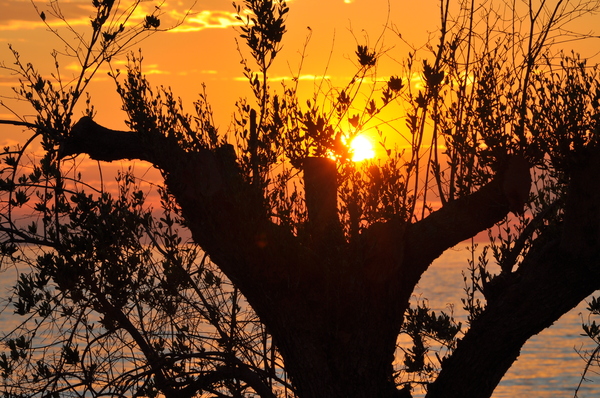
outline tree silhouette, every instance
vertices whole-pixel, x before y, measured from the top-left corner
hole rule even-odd
[[[101,336],[86,340],[119,336],[144,358],[132,374],[124,369],[121,394],[195,396],[205,391],[240,396],[251,391],[265,397],[281,391],[303,397],[407,397],[415,383],[426,382],[427,397],[488,397],[516,359],[523,344],[599,288],[600,190],[593,182],[600,168],[597,151],[599,89],[596,69],[575,56],[552,56],[551,38],[580,13],[598,10],[596,1],[515,8],[508,22],[489,8],[483,28],[475,27],[476,9],[466,2],[454,19],[446,2],[441,2],[441,29],[429,59],[418,60],[411,52],[401,74],[364,93],[362,83],[377,65],[379,50],[358,45],[358,72],[347,86],[325,96],[325,105],[314,99],[302,107],[294,86],[284,86],[281,94],[272,89],[267,76],[281,46],[288,9],[285,2],[249,0],[235,7],[242,23],[241,34],[255,63],[242,62],[256,101],[239,100],[231,142],[214,128],[205,95],[196,104],[197,115],[187,115],[169,90],[154,91],[144,76],[140,59],[132,59],[126,78],[114,77],[128,117],[129,132],[97,125],[90,111],[70,128],[66,112],[54,117],[59,99],[40,107],[36,126],[48,153],[28,176],[20,171],[22,149],[6,153],[3,252],[17,262],[17,244],[38,242],[53,249],[32,262],[33,273],[19,280],[17,312],[47,316],[49,306],[82,314],[75,319],[89,330],[97,313]],[[472,271],[472,286],[464,303],[470,314],[468,330],[459,338],[460,327],[422,307],[410,308],[410,296],[423,273],[444,251],[482,231],[504,222],[507,233],[491,245],[501,272],[492,275],[484,259]],[[96,199],[66,185],[60,167],[68,158],[84,154],[98,161],[137,159],[151,163],[164,175],[164,207],[189,228],[195,244],[182,251],[169,214],[158,225],[143,207],[143,193],[123,189],[117,201],[103,193]],[[410,149],[407,154],[383,144],[388,156],[372,162],[354,163],[344,142],[395,105],[404,111]],[[95,394],[98,363],[89,363],[76,344],[81,337],[62,333],[61,368],[39,361],[33,377],[54,392],[84,390]],[[36,367],[28,338],[10,339],[11,354],[0,361],[5,377],[26,377],[15,366]],[[219,285],[213,269],[197,262],[200,251],[232,281],[230,306],[201,299]],[[25,69],[22,73],[39,83],[21,86],[20,94],[37,106],[55,92],[44,79]],[[238,288],[269,333],[251,338],[250,320],[238,325]],[[41,216],[43,231],[18,226],[14,212],[28,203],[37,189],[35,209]],[[427,359],[426,336],[441,340],[450,350],[434,367]],[[405,350],[404,366],[394,367],[399,333],[408,333],[415,345]],[[216,330],[215,352],[206,349],[207,340],[197,326],[205,318]],[[165,259],[159,268],[141,241],[148,238]],[[119,359],[102,363],[107,386]],[[79,380],[65,388],[69,365],[79,369]],[[166,319],[146,329],[146,316],[166,315]],[[420,88],[407,83],[416,71],[423,78]],[[529,23],[525,31],[506,29],[510,26]],[[281,375],[279,354],[291,384]],[[435,210],[430,202],[433,195],[442,204]],[[165,341],[161,329],[173,327]],[[110,354],[109,339],[102,347]]]

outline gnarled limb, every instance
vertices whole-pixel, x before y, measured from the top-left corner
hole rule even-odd
[[[88,117],[83,117],[73,128],[70,136],[62,144],[58,152],[61,158],[84,153],[97,160],[110,161],[122,159],[138,159],[150,162],[164,171],[170,183],[194,186],[193,193],[205,197],[215,195],[218,191],[226,190],[228,195],[232,195],[235,189],[249,190],[249,187],[242,187],[241,178],[235,164],[235,155],[221,156],[216,152],[205,150],[193,153],[183,151],[175,141],[162,137],[144,137],[142,133],[112,130],[99,125]],[[429,263],[439,256],[443,251],[491,226],[506,216],[514,207],[514,192],[508,192],[507,181],[518,179],[525,182],[526,194],[530,189],[529,167],[520,156],[509,159],[507,167],[489,183],[472,194],[447,204],[424,219],[410,226],[410,232],[405,235],[409,247],[426,245],[428,254],[422,260]],[[335,223],[336,215],[328,213],[324,216],[316,215],[315,220],[322,224]],[[312,194],[308,206],[316,213],[316,207],[313,203],[317,199],[317,194]],[[311,159],[311,165],[317,161],[323,160],[323,167],[328,166],[327,159]],[[335,185],[335,175],[324,182]],[[335,195],[328,194],[326,199],[332,198],[335,205]],[[319,205],[318,209],[331,207],[327,201],[327,205]],[[318,221],[322,218],[332,221]],[[400,241],[403,236],[396,236]],[[326,188],[320,187],[320,192]]]
[[[151,153],[150,148],[146,148],[140,134],[136,132],[129,132],[113,130],[103,127],[96,123],[89,117],[82,117],[73,127],[69,136],[61,145],[58,152],[59,159],[84,153],[89,155],[91,159],[110,162],[115,160],[130,159],[137,159],[152,162]]]
[[[590,271],[592,267],[597,268],[600,264],[599,260],[578,261],[574,262],[558,248],[558,242],[554,241],[543,249],[543,253],[532,255],[521,266],[526,266],[527,271],[518,275],[513,281],[496,299],[489,302],[484,312],[473,324],[452,355],[444,361],[441,373],[429,389],[427,398],[481,398],[490,397],[497,385],[519,355],[522,347],[529,338],[550,326],[564,314],[573,308],[596,289],[600,288],[598,273]]]
[[[412,267],[411,272],[417,278],[425,271],[430,264],[446,250],[484,230],[488,229],[507,216],[510,211],[517,212],[522,211],[524,204],[524,198],[529,193],[531,182],[529,165],[521,156],[514,156],[509,158],[503,170],[496,175],[493,180],[476,191],[469,195],[448,203],[422,220],[411,225],[406,234],[406,254],[405,261]]]
[[[202,149],[196,152],[185,152],[176,141],[152,132],[131,132],[112,130],[101,126],[88,117],[82,117],[59,148],[60,158],[85,154],[96,160],[111,161],[123,159],[137,159],[150,162],[162,171],[167,187],[176,198],[188,220],[194,238],[219,264],[231,279],[246,285],[248,280],[256,282],[254,278],[248,278],[253,274],[258,274],[257,278],[264,278],[269,266],[270,262],[259,262],[266,252],[272,251],[285,236],[280,230],[274,231],[275,226],[268,220],[266,211],[249,184],[244,182],[238,168],[233,150],[226,145],[214,150]],[[257,239],[260,234],[267,234],[262,239],[269,239],[269,245],[258,254]],[[291,245],[288,239],[284,245]]]
[[[482,398],[489,397],[498,383],[517,358],[524,343],[534,335],[548,327],[600,287],[600,211],[596,208],[600,202],[600,186],[594,179],[600,172],[599,152],[595,150],[585,154],[582,162],[571,170],[567,202],[564,215],[564,222],[546,233],[551,237],[539,236],[515,272],[503,276],[494,295],[489,297],[484,313],[477,318],[451,357],[447,359],[437,380],[431,385],[427,397],[462,398]]]

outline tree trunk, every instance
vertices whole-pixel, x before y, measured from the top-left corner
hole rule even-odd
[[[331,397],[391,397],[395,391],[392,375],[392,364],[398,332],[398,324],[399,314],[388,305],[370,310],[368,300],[357,299],[342,306],[322,304],[300,324],[298,314],[299,305],[294,303],[287,317],[277,313],[279,319],[268,323],[277,329],[271,329],[277,346],[284,358],[287,371],[291,378],[299,396],[304,398]],[[337,307],[338,313],[327,307]],[[386,319],[386,311],[391,317]]]

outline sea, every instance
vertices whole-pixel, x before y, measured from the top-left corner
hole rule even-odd
[[[586,310],[587,303],[584,301],[560,319],[550,328],[535,336],[525,344],[517,361],[507,373],[493,394],[493,398],[600,398],[600,367],[591,367],[576,393],[586,363],[580,354],[592,350],[596,347],[589,338],[582,336],[582,321],[588,321],[589,314]],[[464,295],[463,273],[467,270],[470,254],[465,243],[447,251],[433,263],[421,279],[413,295],[414,301],[426,299],[431,309],[437,311],[452,312],[454,317],[465,324],[466,315],[460,300]],[[19,321],[19,317],[13,314],[12,305],[3,300],[0,301],[0,333],[12,329]],[[7,297],[10,289],[15,282],[15,269],[5,269],[0,274],[0,299]],[[414,391],[415,398],[424,397],[422,392]]]

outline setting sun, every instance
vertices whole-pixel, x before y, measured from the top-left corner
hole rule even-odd
[[[372,142],[364,135],[357,135],[352,141],[350,145],[353,155],[352,161],[358,162],[375,157],[375,153]]]

